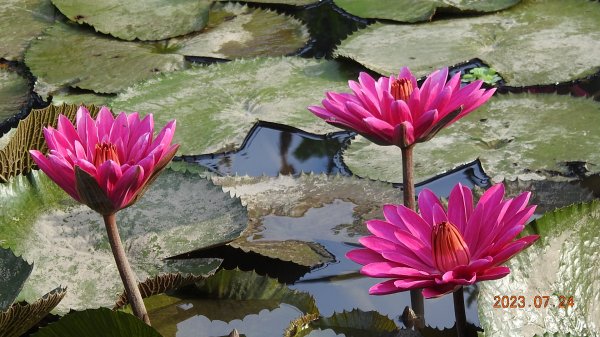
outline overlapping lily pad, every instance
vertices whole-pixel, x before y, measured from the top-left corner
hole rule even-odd
[[[252,0],[246,2],[268,4],[279,4],[297,6],[303,6],[315,3],[319,1],[320,0]]]
[[[41,36],[32,43],[25,56],[25,61],[39,81],[44,82],[57,87],[66,86],[92,90],[100,93],[115,93],[135,83],[149,78],[161,72],[168,72],[185,68],[184,56],[165,52],[153,44],[120,41],[110,37],[97,34],[90,30],[70,24],[56,23]]]
[[[234,247],[258,253],[262,255],[311,267],[331,261],[333,257],[327,251],[316,249],[316,243],[323,240],[344,241],[344,235],[336,236],[341,233],[352,236],[365,233],[364,220],[381,216],[380,206],[385,203],[401,203],[401,192],[384,183],[339,176],[313,175],[303,175],[297,178],[282,176],[276,178],[264,177],[226,177],[212,178],[216,183],[223,186],[224,190],[239,196],[248,207],[251,224],[250,228],[238,239],[229,244]]]
[[[0,67],[0,125],[10,118],[20,113],[22,108],[26,105],[29,98],[29,85],[26,79],[20,76],[15,72],[4,69]]]
[[[411,330],[410,332],[400,331],[393,320],[374,311],[365,312],[358,309],[350,311],[344,311],[340,313],[336,313],[329,317],[325,317],[311,323],[312,327],[320,329],[333,329],[336,333],[348,336],[378,336],[417,337],[422,336],[418,333]]]
[[[573,205],[547,214],[528,226],[531,232],[538,233],[542,237],[532,246],[512,259],[508,264],[512,273],[500,280],[481,282],[478,300],[479,317],[486,336],[506,336],[543,335],[557,333],[579,336],[598,336],[598,328],[600,324],[600,308],[596,305],[600,300],[600,270],[597,263],[600,258],[600,236],[598,230],[600,223],[600,202],[594,201],[589,203]],[[493,308],[495,301],[494,296],[525,296],[524,308],[506,309]],[[546,307],[546,300],[542,298],[541,308],[536,308],[535,296],[550,296]],[[560,307],[560,296],[565,296],[564,308]],[[571,297],[573,306],[569,306],[569,297]]]
[[[596,2],[581,0],[567,0],[563,1],[543,0],[539,1],[526,0],[507,10],[491,15],[439,21],[418,25],[390,25],[377,23],[355,33],[341,43],[335,54],[353,59],[370,69],[386,75],[397,73],[402,66],[408,66],[420,77],[437,68],[453,65],[475,58],[479,58],[498,71],[509,85],[517,86],[522,85],[548,84],[576,79],[592,74],[600,69],[600,31],[596,28],[600,18],[600,5]]]
[[[208,25],[203,31],[184,37],[171,39],[168,43],[171,48],[176,49],[176,53],[188,56],[198,56],[231,59],[241,57],[270,56],[278,56],[292,53],[299,49],[308,41],[309,35],[306,26],[300,21],[292,17],[269,10],[257,8],[251,8],[247,6],[233,3],[217,3],[212,7]]]
[[[351,14],[365,18],[382,19],[386,19],[404,22],[414,22],[430,20],[437,11],[493,12],[505,9],[514,5],[522,0],[489,0],[485,1],[471,0],[381,0],[375,1],[353,0],[334,0],[335,4]]]
[[[324,98],[324,92],[328,90],[345,90],[348,79],[355,75],[346,70],[337,62],[287,57],[279,58],[261,58],[235,61],[227,63],[194,68],[161,76],[126,90],[113,101],[112,108],[116,111],[129,111],[152,112],[157,125],[165,124],[169,120],[177,117],[177,132],[174,140],[181,145],[180,154],[197,154],[215,152],[229,145],[239,146],[256,121],[261,120],[291,125],[306,131],[320,134],[339,130],[323,122],[306,109],[307,105],[315,104]]]
[[[49,0],[3,0],[0,4],[0,38],[0,57],[9,60],[21,60],[23,57],[23,53],[31,41],[48,27],[53,24],[57,13],[54,7]]]
[[[101,94],[73,89],[64,89],[59,91],[52,94],[52,104],[55,105],[69,104],[82,105],[91,105],[100,106],[107,105],[113,99],[114,95]]]
[[[29,260],[35,261],[36,265],[22,292],[22,297],[26,299],[36,298],[42,291],[59,282],[69,288],[69,293],[59,307],[60,311],[90,307],[112,305],[122,287],[106,236],[101,217],[83,205],[79,205],[44,175],[34,171],[31,175],[14,177],[8,184],[0,186],[0,223],[0,236],[5,240],[4,244]],[[206,246],[223,243],[237,238],[247,225],[246,209],[239,202],[208,181],[195,175],[165,171],[137,204],[116,214],[121,236],[132,266],[140,280],[169,268],[161,259]],[[194,269],[196,274],[206,273],[218,266],[218,261],[205,260]]]
[[[540,178],[549,171],[559,170],[562,162],[569,161],[588,161],[591,170],[600,170],[600,152],[596,150],[600,142],[600,133],[597,128],[600,123],[600,103],[588,98],[578,98],[548,94],[510,94],[495,96],[486,104],[454,124],[443,130],[430,141],[416,145],[414,150],[415,174],[417,181],[423,180],[479,157],[486,172],[496,181],[500,181],[504,178],[512,179],[519,177],[525,179]],[[401,156],[400,149],[393,146],[378,146],[361,137],[357,138],[344,153],[344,161],[356,175],[393,182],[402,181]]]
[[[89,0],[51,0],[58,9],[70,19],[79,23],[86,23],[92,26],[98,31],[126,40],[158,40],[181,35],[200,30],[207,25],[209,10],[212,0],[185,0],[181,1],[157,0],[144,0],[130,1],[108,0],[101,1]]]

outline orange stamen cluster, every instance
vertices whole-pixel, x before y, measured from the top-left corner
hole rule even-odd
[[[120,165],[117,150],[114,144],[107,142],[103,142],[95,145],[94,164],[97,168],[106,161],[110,160],[114,161],[117,165]]]
[[[432,241],[433,259],[436,267],[439,271],[444,272],[451,270],[460,265],[468,265],[470,261],[470,252],[462,236],[456,227],[452,224],[448,222],[444,222],[435,226],[434,227],[432,233]]]
[[[408,79],[404,78],[400,78],[394,80],[391,84],[390,92],[392,96],[393,96],[395,100],[399,100],[408,101],[413,90],[412,82]]]

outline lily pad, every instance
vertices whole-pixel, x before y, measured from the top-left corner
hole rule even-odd
[[[270,56],[279,56],[293,53],[305,45],[309,38],[308,30],[302,22],[290,16],[284,15],[267,9],[253,8],[235,3],[216,3],[211,10],[208,25],[203,31],[183,37],[171,39],[167,43],[176,53],[188,56],[197,56],[230,59],[241,57]]]
[[[60,106],[52,106],[42,109],[33,109],[26,118],[20,121],[16,130],[5,136],[9,140],[0,142],[6,144],[3,148],[0,148],[0,183],[6,182],[12,177],[30,172],[34,164],[33,160],[28,151],[34,149],[46,152],[47,146],[43,134],[43,127],[50,126],[56,127],[58,117],[61,113],[74,122],[78,106],[74,105],[64,105]],[[92,117],[95,117],[100,109],[92,105],[87,107]]]
[[[596,28],[600,18],[600,4],[585,0],[567,0],[563,1],[543,0],[539,1],[523,0],[520,4],[498,13],[490,15],[439,21],[418,25],[392,25],[377,23],[355,33],[341,43],[335,55],[353,59],[370,69],[383,74],[397,73],[402,66],[408,66],[417,76],[423,76],[440,67],[453,65],[475,58],[479,58],[500,73],[508,85],[517,86],[562,82],[580,78],[597,72],[600,68],[600,31]]]
[[[600,202],[594,201],[587,203],[574,205],[548,213],[528,226],[529,231],[542,235],[540,239],[532,246],[508,262],[511,272],[507,277],[497,280],[480,283],[478,302],[480,320],[487,336],[528,336],[561,333],[579,336],[598,336],[598,328],[600,324],[600,308],[596,305],[600,300],[600,270],[597,263],[600,258],[600,235],[598,231],[600,224]],[[493,308],[495,301],[494,296],[510,295],[525,296],[524,308],[510,309],[499,309]],[[548,302],[543,298],[537,302],[540,306],[536,309],[535,296],[548,296]],[[560,296],[565,296],[562,308]],[[568,303],[571,296],[573,307]]]
[[[345,241],[345,235],[351,236],[364,234],[366,230],[363,224],[364,220],[380,216],[380,206],[385,203],[401,203],[401,192],[389,184],[347,177],[320,175],[302,175],[297,178],[282,176],[276,178],[262,177],[214,177],[213,181],[222,186],[224,190],[240,197],[242,201],[248,208],[251,225],[240,238],[230,243],[233,247],[286,261],[291,261],[300,265],[313,267],[330,261],[334,258],[317,244],[322,240]]]
[[[0,125],[4,124],[9,119],[14,116],[19,114],[23,108],[27,105],[30,90],[29,85],[26,79],[20,76],[15,72],[4,69],[0,67]]]
[[[382,0],[369,2],[362,0],[335,0],[334,3],[349,13],[363,18],[384,19],[406,22],[414,22],[430,20],[437,11],[441,11],[446,12],[450,11],[483,12],[492,12],[502,10],[510,7],[520,2],[522,0],[491,0],[487,1],[469,0]]]
[[[416,145],[414,150],[415,176],[416,180],[423,180],[479,157],[486,173],[496,181],[501,181],[505,178],[513,180],[518,177],[525,179],[543,179],[550,172],[559,169],[561,163],[567,161],[587,161],[591,169],[600,170],[600,152],[596,150],[600,141],[600,132],[596,129],[600,122],[600,103],[588,98],[579,98],[549,94],[509,94],[494,96],[483,106],[439,133],[432,140]],[[361,137],[357,137],[344,153],[344,161],[356,175],[392,182],[402,181],[401,152],[399,148],[391,146],[378,146]]]
[[[2,289],[2,293],[0,293],[0,312],[5,310],[12,304],[22,288],[24,283],[29,276],[33,268],[33,264],[30,264],[22,258],[15,255],[11,250],[0,247],[0,285]]]
[[[3,0],[0,6],[0,40],[0,57],[9,60],[22,60],[24,51],[32,40],[43,32],[43,30],[53,24],[57,14],[56,10],[49,0]]]
[[[99,308],[73,312],[63,317],[57,322],[40,329],[37,333],[33,334],[34,337],[103,337],[107,336],[116,337],[128,337],[132,336],[141,337],[163,337],[152,327],[147,325],[135,316],[121,312],[116,312],[106,308]]]
[[[269,4],[279,4],[295,6],[303,6],[319,2],[319,0],[252,0],[250,1],[246,1],[250,3]]]
[[[25,56],[25,61],[38,81],[45,82],[56,87],[67,86],[92,90],[99,93],[115,93],[135,83],[149,78],[161,72],[168,72],[185,68],[184,56],[165,52],[153,44],[121,41],[94,33],[88,29],[69,24],[57,23],[32,43]]]
[[[103,1],[85,0],[52,0],[53,4],[70,20],[91,25],[98,31],[126,40],[158,40],[181,35],[200,30],[207,25],[209,10],[212,1],[206,0],[184,0],[180,1],[158,0],[125,1],[111,0]]]
[[[181,145],[180,154],[188,155],[216,152],[225,147],[239,146],[256,121],[260,120],[295,126],[309,132],[321,134],[340,130],[323,122],[307,110],[306,106],[322,100],[325,90],[344,90],[347,86],[347,81],[352,75],[335,61],[328,61],[287,57],[241,60],[194,68],[161,76],[126,90],[111,103],[114,111],[143,111],[152,112],[157,125],[165,124],[170,119],[177,118],[178,128],[174,140]]]
[[[410,332],[404,331],[400,331],[393,320],[374,311],[365,312],[358,309],[350,311],[344,311],[340,313],[336,313],[329,317],[322,318],[311,323],[314,328],[325,329],[331,329],[339,334],[343,334],[348,337],[353,336],[357,337],[360,336],[381,336],[416,337],[422,337],[417,331],[410,330]]]
[[[0,186],[1,216],[0,237],[5,238],[4,244],[25,258],[37,263],[21,294],[24,299],[34,298],[51,284],[60,282],[69,287],[69,293],[57,309],[62,312],[72,309],[99,306],[110,306],[121,291],[122,286],[107,239],[101,217],[85,206],[78,204],[40,172],[33,172],[29,175],[15,177],[6,185]],[[196,175],[165,171],[137,204],[118,213],[117,220],[122,238],[131,264],[138,278],[143,279],[171,268],[162,259],[211,245],[222,244],[237,238],[247,225],[246,209],[241,205],[239,199],[232,198],[207,180],[198,178]],[[197,274],[208,273],[218,266],[218,261],[205,260],[196,267]]]
[[[98,94],[95,93],[68,88],[52,93],[52,105],[59,105],[66,104],[85,105],[106,106],[112,99],[116,95]]]

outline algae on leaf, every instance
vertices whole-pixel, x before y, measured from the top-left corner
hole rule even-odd
[[[550,94],[509,94],[494,96],[484,105],[442,131],[429,141],[417,144],[414,149],[415,179],[419,181],[429,178],[479,157],[486,173],[496,181],[518,177],[528,179],[533,175],[539,178],[559,170],[561,163],[568,161],[585,161],[589,163],[592,170],[600,170],[600,153],[597,149],[600,142],[600,133],[597,126],[600,125],[600,103],[590,98],[576,98],[569,96]],[[392,146],[378,146],[361,137],[357,137],[344,152],[344,161],[354,173],[360,176],[392,182],[400,182],[402,175],[400,148]]]
[[[335,52],[337,56],[353,59],[370,69],[385,75],[397,73],[402,66],[407,66],[418,76],[423,76],[438,68],[454,65],[478,57],[502,75],[508,85],[517,86],[554,83],[576,79],[593,74],[600,69],[600,32],[597,28],[600,17],[600,3],[584,0],[524,0],[518,5],[491,15],[435,21],[431,23],[415,25],[397,25],[377,23],[356,32],[342,42]]]

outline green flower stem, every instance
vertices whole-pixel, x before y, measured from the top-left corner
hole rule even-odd
[[[149,317],[146,309],[134,274],[127,259],[121,240],[116,223],[116,217],[114,213],[109,215],[103,215],[104,220],[112,252],[114,257],[130,303],[132,307],[133,313],[147,324],[150,325]]]
[[[460,288],[453,292],[454,306],[456,322],[457,337],[466,337],[466,327],[467,329],[466,321],[466,317],[464,301],[464,291],[462,285]]]
[[[404,205],[410,209],[416,212],[415,197],[414,171],[413,156],[413,149],[414,145],[409,145],[411,146],[401,148],[402,153],[403,177],[403,195]],[[415,325],[418,328],[422,328],[425,326],[424,307],[424,300],[421,289],[413,289],[415,290],[410,290],[411,306],[417,317]]]

